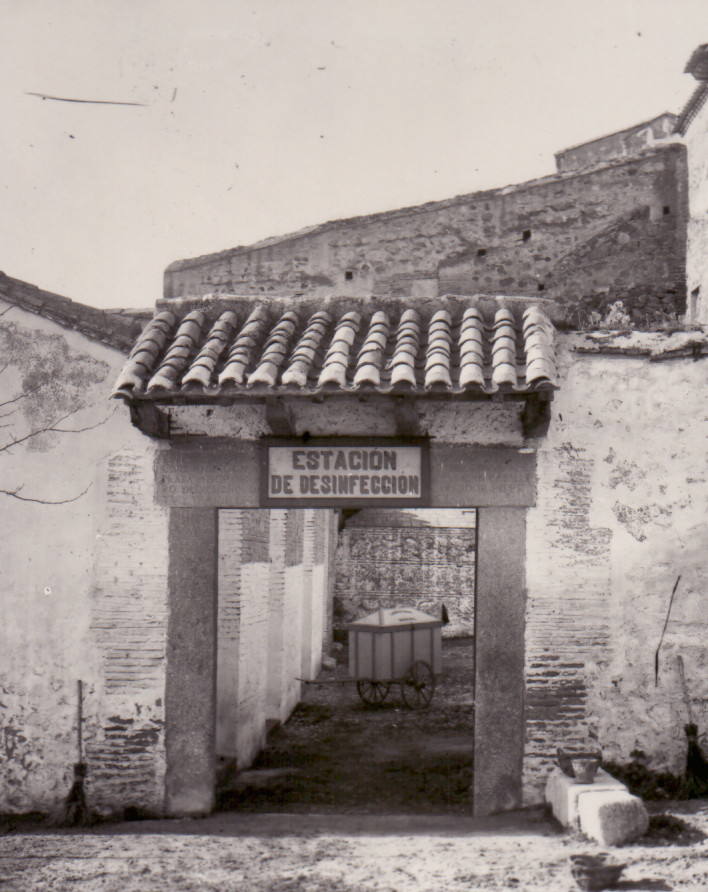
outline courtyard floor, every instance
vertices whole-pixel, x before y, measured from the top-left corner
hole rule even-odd
[[[449,892],[484,890],[538,892],[567,892],[576,888],[569,874],[568,856],[576,852],[597,852],[600,847],[579,837],[562,833],[538,808],[482,820],[453,815],[334,815],[218,813],[202,820],[144,821],[102,826],[83,833],[7,826],[0,838],[0,888],[14,892],[213,892]],[[649,836],[637,844],[612,850],[616,859],[628,865],[615,890],[678,890],[704,892],[708,887],[708,799],[686,803],[661,803],[660,811],[685,829],[666,833],[668,818],[658,820]]]
[[[564,831],[539,807],[487,818],[472,818],[469,790],[472,778],[473,644],[471,639],[445,641],[442,678],[428,710],[408,710],[401,703],[398,690],[393,688],[382,708],[365,708],[351,684],[308,685],[303,702],[288,723],[273,732],[253,774],[275,774],[275,782],[245,788],[224,783],[220,795],[221,810],[204,819],[150,820],[97,825],[85,830],[55,830],[37,821],[0,819],[0,892],[246,892],[510,892],[568,892],[577,888],[569,872],[569,855],[601,851],[595,843]],[[616,890],[708,891],[708,800],[647,803],[653,815],[649,833],[637,843],[612,850],[616,860],[627,865]],[[324,681],[346,678],[345,652],[340,652],[339,664],[322,675]]]
[[[308,684],[304,688],[302,701],[288,721],[269,735],[268,744],[253,766],[254,785],[229,789],[228,780],[220,786],[220,808],[255,811],[396,813],[431,814],[451,813],[471,814],[471,792],[473,765],[474,692],[473,683],[474,647],[473,638],[444,639],[442,669],[429,707],[421,709],[408,709],[401,698],[400,686],[393,683],[383,704],[368,707],[360,698],[355,685],[349,680],[346,649],[340,650],[337,666],[320,674],[321,684]],[[267,780],[269,773],[275,775],[273,783],[258,784],[259,769]]]

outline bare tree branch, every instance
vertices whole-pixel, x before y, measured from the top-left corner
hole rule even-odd
[[[78,412],[80,409],[75,409],[59,418],[50,425],[38,428],[21,437],[17,437],[0,446],[0,452],[6,451],[41,434],[50,432],[63,433],[81,433],[93,430],[107,423],[115,412],[115,408],[108,416],[95,424],[73,429],[65,429],[53,426],[60,423]]]
[[[0,495],[4,495],[22,501],[36,503],[46,505],[59,505],[71,503],[76,501],[82,497],[88,492],[92,485],[90,483],[83,491],[74,497],[60,500],[50,500],[25,496],[19,494],[23,487],[21,486],[14,490],[10,490],[0,489]]]
[[[112,412],[103,419],[95,424],[75,429],[69,429],[50,427],[46,429],[47,431],[61,433],[81,433],[95,429],[107,423],[115,412],[115,408]]]
[[[48,431],[52,430],[52,426],[48,425],[29,432],[29,433],[21,437],[14,438],[4,445],[0,446],[0,452],[6,451],[19,444]],[[51,423],[54,424],[59,423],[74,414],[77,410],[73,410],[56,420],[58,421]]]
[[[24,398],[38,391],[42,387],[39,385],[23,392],[14,398],[1,402],[0,403],[0,407],[2,407],[15,403]],[[6,366],[2,369],[0,369],[0,374],[8,367]]]

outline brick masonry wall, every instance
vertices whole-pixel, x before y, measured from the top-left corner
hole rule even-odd
[[[271,520],[269,556],[270,563],[269,588],[270,607],[268,649],[270,663],[268,672],[267,717],[272,720],[283,721],[287,718],[283,703],[284,677],[284,642],[285,628],[284,621],[285,599],[285,576],[286,526],[287,512],[283,510],[272,510],[270,514]]]
[[[309,599],[310,594],[305,587],[306,580],[304,571],[305,545],[304,538],[306,513],[296,509],[289,509],[286,516],[284,625],[283,644],[283,712],[287,717],[300,699],[302,685],[297,679],[302,677],[302,661],[303,639],[305,633],[303,603]]]
[[[538,801],[557,746],[601,747],[606,757],[628,762],[635,747],[648,754],[653,768],[682,771],[686,750],[683,726],[689,717],[678,673],[677,655],[683,655],[692,710],[700,729],[708,728],[708,626],[705,609],[708,569],[705,562],[707,484],[705,443],[708,431],[704,400],[708,378],[708,363],[683,358],[652,362],[642,357],[579,354],[573,348],[584,342],[580,335],[563,338],[559,352],[564,382],[552,405],[553,419],[547,437],[538,443],[538,500],[528,514],[527,569],[528,600],[526,637],[527,727],[524,780],[526,802]],[[671,591],[679,573],[681,578],[661,653],[658,685],[654,677],[654,656],[666,617]],[[627,346],[627,339],[619,336],[613,344]]]
[[[248,765],[265,741],[265,733],[268,666],[269,579],[270,573],[269,550],[270,531],[267,513],[257,509],[245,510],[219,510],[219,557],[217,645],[219,649],[217,675],[217,755],[236,759],[239,766]]]
[[[165,510],[153,504],[153,472],[154,446],[146,440],[138,448],[122,450],[106,460],[105,511],[96,544],[90,627],[101,668],[89,692],[88,708],[94,716],[86,731],[86,758],[88,763],[92,807],[108,813],[130,805],[160,813],[163,807],[165,762],[164,747],[164,703],[167,603],[166,588],[167,566],[167,519]]]
[[[164,274],[166,298],[209,293],[367,294],[423,297],[446,293],[528,295],[544,294],[565,305],[570,326],[584,325],[590,311],[600,311],[620,298],[632,309],[639,324],[658,312],[682,312],[685,304],[686,171],[684,146],[671,143],[587,172],[552,176],[531,182],[386,213],[323,224],[308,231],[257,245],[173,263]]]
[[[216,753],[219,757],[237,758],[238,751],[237,744],[240,645],[242,586],[241,578],[242,558],[241,554],[244,531],[243,512],[239,510],[220,510],[218,517],[219,540],[218,557],[217,667]]]

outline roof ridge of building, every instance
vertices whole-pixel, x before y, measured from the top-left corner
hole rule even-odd
[[[10,304],[49,320],[65,328],[75,330],[87,337],[125,353],[129,351],[142,327],[140,321],[78,302],[59,294],[45,290],[25,281],[11,277],[0,271],[0,299]]]
[[[389,210],[329,220],[277,236],[271,236],[248,245],[241,245],[174,261],[166,267],[165,274],[180,271],[199,265],[206,260],[214,261],[219,259],[266,249],[315,234],[356,223],[390,220],[405,216],[411,216],[451,206],[476,198],[482,200],[487,196],[506,195],[552,183],[586,176],[603,168],[619,167],[633,163],[639,159],[684,145],[679,139],[668,137],[648,147],[626,156],[604,160],[579,170],[556,172],[522,182],[464,193],[449,197]]]
[[[391,312],[413,307],[426,317],[442,309],[460,311],[471,306],[478,306],[487,312],[506,307],[524,309],[534,304],[542,307],[554,324],[563,320],[563,311],[555,299],[533,295],[510,295],[476,292],[472,294],[450,293],[427,297],[417,297],[383,294],[340,295],[333,293],[327,296],[298,296],[291,292],[278,294],[245,294],[211,293],[204,295],[188,295],[178,298],[161,298],[156,301],[155,312],[169,311],[179,318],[194,310],[202,310],[208,315],[216,315],[226,309],[252,308],[259,305],[278,314],[293,310],[303,319],[318,311],[327,311],[339,314],[353,310],[370,316],[381,310]]]

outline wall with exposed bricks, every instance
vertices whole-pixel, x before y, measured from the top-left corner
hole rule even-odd
[[[708,536],[703,514],[706,501],[706,418],[703,406],[708,366],[691,348],[696,333],[600,333],[558,335],[560,390],[555,394],[549,431],[545,437],[524,442],[516,420],[503,405],[436,407],[434,424],[426,420],[431,410],[421,407],[421,417],[438,443],[491,444],[474,420],[480,410],[499,442],[537,452],[536,505],[528,510],[526,552],[527,622],[525,656],[527,730],[525,744],[524,782],[526,801],[536,802],[558,746],[600,748],[608,758],[628,760],[635,747],[647,752],[653,767],[680,770],[685,754],[683,727],[688,715],[675,658],[683,654],[693,713],[701,727],[707,727],[708,659],[704,601],[708,581],[702,549]],[[293,407],[295,429],[305,428],[326,436],[341,418],[336,405]],[[346,431],[354,435],[393,434],[383,413],[367,413],[365,404],[351,413]],[[659,684],[654,684],[653,663],[673,584],[680,573],[682,577],[660,656]],[[182,424],[203,424],[196,410],[177,411]],[[225,408],[216,423],[221,434],[228,427]]]
[[[527,513],[527,575],[528,597],[526,641],[527,715],[525,794],[528,802],[538,801],[557,746],[601,748],[606,758],[629,762],[634,748],[647,753],[652,769],[683,771],[686,747],[683,726],[690,718],[679,675],[677,656],[683,656],[691,711],[704,734],[708,726],[708,566],[705,559],[708,525],[704,514],[708,498],[706,455],[708,420],[705,410],[708,362],[663,351],[671,339],[653,335],[574,335],[560,338],[561,386],[552,405],[553,419],[547,436],[538,443],[538,504]],[[654,673],[654,656],[667,615],[672,588],[681,575],[660,655],[658,683]]]
[[[210,293],[331,295],[364,294],[424,297],[447,293],[525,295],[544,294],[566,306],[568,323],[574,327],[585,325],[591,311],[602,311],[616,300],[623,300],[639,325],[664,313],[683,312],[685,301],[685,232],[687,211],[685,149],[681,144],[659,144],[628,159],[613,160],[590,170],[560,174],[518,185],[466,195],[424,205],[330,223],[255,245],[173,263],[164,274],[166,298]]]
[[[99,664],[95,685],[95,724],[87,726],[86,759],[88,763],[92,807],[108,813],[131,805],[157,813],[162,812],[164,791],[164,709],[167,606],[167,518],[165,510],[154,504],[154,445],[145,439],[110,455],[102,462],[103,504],[95,541],[90,630],[92,647],[97,651]],[[128,432],[123,418],[123,431]]]
[[[708,629],[706,625],[706,418],[704,406],[708,364],[684,345],[685,335],[561,335],[557,341],[562,385],[552,404],[552,422],[545,438],[524,442],[516,409],[503,405],[425,405],[420,424],[441,443],[500,445],[537,451],[536,503],[526,516],[526,726],[523,792],[528,803],[537,800],[557,746],[601,747],[606,757],[627,761],[634,748],[645,751],[653,767],[680,771],[685,757],[683,726],[690,713],[702,731],[708,726]],[[0,807],[6,811],[46,810],[59,806],[69,789],[76,752],[76,681],[85,680],[84,741],[91,806],[107,812],[130,805],[161,811],[165,774],[164,704],[167,609],[167,509],[155,499],[154,459],[166,449],[131,429],[121,408],[114,414],[103,398],[123,359],[119,353],[15,308],[2,325],[3,349],[11,363],[0,379],[0,403],[27,394],[17,402],[12,431],[15,437],[50,427],[2,455],[0,487],[36,501],[4,497],[0,514],[1,592],[7,620],[0,630],[3,659],[1,735],[5,769],[0,777]],[[330,512],[277,511],[265,525],[262,512],[220,511],[219,596],[220,687],[225,678],[218,716],[223,748],[253,754],[262,741],[267,718],[286,718],[300,694],[297,679],[314,672],[326,624],[326,590],[332,583],[329,559],[335,540]],[[362,404],[348,414],[346,401],[306,406],[294,414],[294,425],[327,435],[341,418],[350,434],[391,435],[388,418]],[[173,408],[181,433],[259,436],[260,409],[238,412],[217,406],[209,419],[200,409]],[[664,625],[672,588],[680,578],[654,678],[654,654]],[[233,695],[249,720],[234,724]],[[680,679],[678,656],[685,665],[686,692]],[[50,379],[50,392],[33,388]]]
[[[0,641],[2,672],[0,705],[0,812],[48,811],[60,807],[72,783],[72,764],[78,760],[77,720],[79,679],[84,683],[83,757],[88,763],[87,788],[92,806],[103,811],[132,804],[158,810],[162,808],[164,759],[163,720],[165,629],[166,510],[155,506],[152,499],[154,446],[127,423],[124,412],[105,398],[124,361],[122,353],[15,305],[3,317],[0,345],[7,366],[0,374],[0,400],[5,426],[0,432],[0,488],[18,495],[0,494],[0,601],[3,605]],[[28,438],[11,449],[3,448],[11,439]]]

